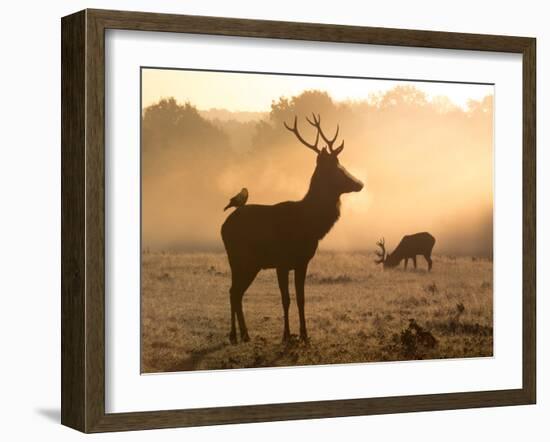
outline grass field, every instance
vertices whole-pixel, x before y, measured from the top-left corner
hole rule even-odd
[[[402,264],[399,269],[384,271],[373,263],[374,253],[318,252],[310,264],[306,286],[306,317],[310,341],[307,345],[294,338],[287,344],[282,344],[283,325],[281,299],[274,270],[262,271],[244,296],[244,310],[251,341],[231,346],[228,338],[230,323],[229,298],[230,272],[225,253],[193,253],[143,252],[142,268],[142,373],[194,370],[404,360],[493,356],[493,336],[492,261],[473,257],[433,256],[434,268],[429,274],[423,257],[418,257],[419,269],[403,271]],[[291,279],[291,333],[298,334],[298,318],[293,287]]]

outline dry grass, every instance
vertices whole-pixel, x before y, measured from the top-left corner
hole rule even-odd
[[[306,315],[310,342],[307,346],[293,338],[289,344],[281,344],[283,328],[281,300],[274,269],[261,272],[245,295],[244,309],[251,342],[229,345],[229,297],[230,273],[225,254],[143,253],[142,284],[142,371],[147,373],[173,371],[383,361],[491,356],[493,351],[492,262],[480,258],[434,256],[434,270],[428,274],[424,259],[419,256],[419,271],[401,270],[384,271],[373,263],[373,255],[369,253],[318,252],[310,264],[306,288]],[[298,333],[298,323],[295,299],[291,294],[291,333]]]

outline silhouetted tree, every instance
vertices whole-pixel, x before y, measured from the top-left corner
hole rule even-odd
[[[336,120],[338,111],[338,107],[326,91],[308,90],[298,95],[290,98],[284,97],[280,97],[277,101],[273,101],[271,105],[271,110],[267,121],[261,121],[256,124],[255,134],[253,138],[253,145],[259,148],[271,147],[280,143],[283,138],[286,140],[287,134],[285,134],[283,123],[285,122],[292,121],[295,115],[311,115],[313,112],[321,114],[326,121]],[[306,133],[310,130],[306,128]]]
[[[208,120],[202,117],[196,108],[189,103],[178,104],[174,98],[161,99],[158,103],[145,108],[142,117],[142,162],[144,177],[157,173],[166,173],[168,169],[175,167],[183,161],[193,159],[195,167],[212,168],[230,154],[230,142],[224,131]]]
[[[174,98],[168,98],[146,108],[143,113],[142,142],[144,151],[172,148],[193,149],[203,147],[220,147],[227,143],[227,138],[223,131],[207,120],[203,118],[195,107],[189,103],[179,105]]]

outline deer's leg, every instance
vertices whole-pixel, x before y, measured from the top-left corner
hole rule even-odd
[[[307,333],[305,317],[305,295],[304,291],[305,281],[307,270],[307,263],[306,263],[295,268],[295,284],[297,303],[298,310],[299,314],[300,330],[300,340],[307,342],[308,338]]]
[[[407,269],[408,261],[409,258],[405,258],[404,263],[404,267],[405,271]]]
[[[289,269],[277,268],[277,274],[278,282],[281,294],[284,314],[284,325],[283,342],[288,342],[290,338],[289,321],[289,314],[290,296],[289,292],[288,283]]]
[[[247,269],[232,273],[232,284],[230,292],[232,308],[239,324],[240,333],[241,337],[241,341],[246,342],[250,340],[244,318],[244,315],[242,307],[242,300],[245,292],[255,278],[259,270],[257,269]],[[232,333],[234,324],[232,323]],[[234,321],[233,317],[231,321]]]
[[[417,262],[416,255],[412,258],[413,260],[414,268],[416,271],[417,267]]]
[[[428,264],[428,270],[431,271],[432,267],[432,260],[430,255],[424,255],[425,258]]]
[[[237,343],[236,332],[236,316],[235,303],[234,298],[230,289],[230,301],[231,323],[231,328],[229,337],[230,341],[231,344],[235,344]]]

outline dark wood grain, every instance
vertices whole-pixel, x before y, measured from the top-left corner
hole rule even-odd
[[[62,360],[61,365],[62,384],[61,413],[61,423],[81,430],[85,428],[85,357],[86,353],[85,340],[85,234],[85,127],[85,53],[83,49],[85,38],[85,12],[80,12],[63,19],[61,56],[62,62],[61,70],[62,80],[61,96],[62,108],[61,205],[62,258],[61,269],[61,318],[62,322],[61,345]]]
[[[531,403],[522,389],[478,392],[407,396],[361,399],[307,402],[262,405],[179,410],[107,414],[92,431],[96,432],[138,430],[154,428],[165,428],[274,421],[327,418],[350,416],[370,415],[456,409],[518,405]]]
[[[86,407],[86,431],[90,431],[98,425],[105,413],[105,244],[105,77],[104,27],[101,21],[93,18],[93,14],[86,10],[87,17],[86,26],[86,55],[88,67],[86,74],[86,100],[87,105],[86,124],[86,247],[86,318],[88,325],[86,331],[87,358],[86,363],[87,370],[86,375],[87,400]]]
[[[98,10],[87,10],[94,18],[101,21],[106,29],[122,29],[167,32],[179,32],[201,34],[316,41],[402,46],[484,51],[521,52],[530,39],[523,37],[430,31],[324,24],[211,17],[120,11]]]
[[[376,28],[173,15],[116,11],[88,10],[63,18],[62,23],[62,423],[85,432],[114,431],[298,419],[528,404],[534,403],[536,396],[536,325],[535,321],[536,261],[536,96],[536,46],[533,38]],[[106,29],[120,29],[302,40],[520,53],[523,57],[523,376],[523,385],[521,389],[343,400],[112,414],[105,414],[105,132],[104,37]]]
[[[523,51],[523,388],[529,396],[532,403],[536,403],[536,39],[531,39]]]

